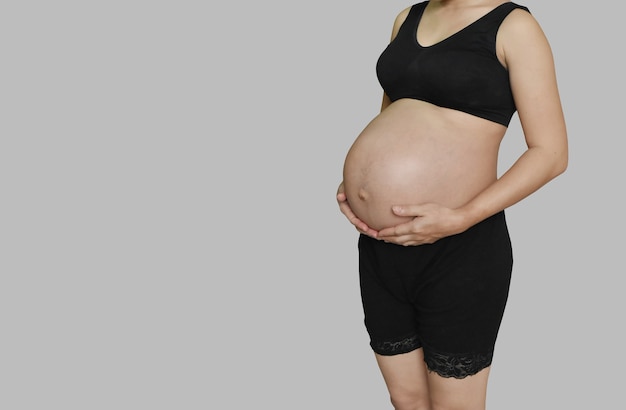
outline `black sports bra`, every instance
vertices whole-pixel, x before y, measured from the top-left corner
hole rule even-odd
[[[422,100],[436,105],[461,111],[507,126],[516,110],[511,90],[508,73],[497,58],[495,45],[497,32],[504,18],[513,10],[519,8],[529,11],[526,7],[510,2],[502,4],[456,33],[433,45],[424,47],[420,45],[417,39],[417,29],[428,0],[413,5],[394,39],[381,54],[376,65],[376,73],[381,86],[392,101],[404,98]]]

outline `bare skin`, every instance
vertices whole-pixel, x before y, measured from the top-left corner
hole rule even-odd
[[[498,59],[508,71],[511,85],[527,149],[501,177],[497,178],[497,160],[500,143],[507,130],[504,126],[460,112],[419,101],[402,99],[392,103],[384,94],[380,114],[370,122],[356,140],[346,158],[343,181],[336,192],[340,210],[360,232],[380,240],[405,246],[415,246],[434,242],[441,238],[461,232],[490,216],[524,199],[566,170],[568,157],[567,133],[558,90],[552,53],[545,35],[533,16],[522,10],[514,10],[505,19],[499,30],[496,45]],[[390,393],[392,402],[397,410],[484,409],[489,368],[464,379],[443,378],[427,370],[419,350],[396,356],[377,356],[377,360]],[[417,41],[424,46],[433,45],[453,34],[504,2],[500,0],[430,0],[417,30]],[[409,12],[409,7],[397,15],[392,32],[392,40]],[[384,146],[376,142],[381,135],[385,137]]]
[[[390,394],[392,403],[397,410],[412,409],[416,410],[439,409],[481,409],[485,407],[488,378],[490,369],[486,368],[475,375],[464,379],[442,378],[433,372],[429,372],[424,364],[422,348],[416,350],[405,354],[394,356],[384,356],[376,355],[376,359]]]
[[[412,220],[392,214],[392,206],[401,203],[435,203],[451,208],[459,207],[496,180],[498,149],[506,128],[502,125],[455,110],[438,107],[427,102],[411,99],[401,99],[388,106],[362,131],[349,151],[344,164],[344,186],[346,195],[355,214],[371,228],[378,230]]]
[[[498,33],[497,44],[497,56],[510,74],[510,81],[528,149],[523,154],[505,174],[482,187],[462,205],[456,206],[428,202],[396,203],[392,206],[392,212],[398,216],[411,218],[408,222],[389,227],[374,229],[356,215],[347,200],[343,182],[336,193],[340,210],[360,232],[386,241],[403,245],[416,245],[433,242],[443,237],[463,231],[480,221],[522,200],[565,171],[568,158],[566,128],[558,91],[552,53],[545,35],[534,18],[524,11],[514,10],[504,21]],[[492,1],[458,1],[431,1],[424,14],[418,33],[419,42],[424,45],[438,42],[456,31],[461,23],[470,21],[503,3]],[[440,26],[439,33],[424,33],[423,26],[433,25],[427,21],[435,17]],[[392,39],[409,12],[406,8],[398,16],[394,25]],[[381,113],[393,105],[384,94]],[[493,158],[487,157],[498,153],[486,152],[480,157],[491,163]],[[476,118],[476,122],[486,124],[484,120]],[[476,9],[483,11],[476,15]],[[467,17],[469,10],[472,18]]]

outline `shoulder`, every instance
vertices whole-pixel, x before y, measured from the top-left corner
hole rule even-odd
[[[514,8],[506,17],[502,22],[498,32],[496,41],[498,52],[502,55],[506,66],[510,68],[511,64],[528,68],[552,64],[551,48],[547,38],[542,28],[539,23],[535,18],[527,9],[519,8]]]
[[[423,3],[417,3],[419,4],[412,5],[405,8],[400,11],[396,16],[393,23],[392,38],[393,41],[399,30],[402,25],[406,20],[410,13],[413,8],[419,6]]]
[[[529,9],[524,6],[513,3],[517,7],[511,10],[508,15],[504,19],[500,27],[500,32],[507,37],[511,37],[536,34],[542,32],[541,28],[534,16],[530,13]]]
[[[399,27],[405,21],[409,14],[413,6],[409,6],[400,11],[396,16],[394,20],[394,28]]]
[[[415,3],[407,7],[406,7],[399,12],[396,17],[396,22],[400,21],[400,23],[404,21],[412,11],[419,12],[419,10],[423,10],[428,4],[429,1],[420,1],[422,2]]]
[[[498,41],[506,51],[506,49],[512,50],[513,49],[520,51],[528,47],[547,46],[547,40],[540,24],[526,7],[520,6],[511,11],[503,20],[498,32]]]

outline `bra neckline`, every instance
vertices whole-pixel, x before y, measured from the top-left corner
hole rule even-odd
[[[420,10],[413,28],[413,40],[416,45],[422,49],[426,49],[435,47],[439,45],[457,37],[474,26],[505,5],[513,3],[509,1],[501,4],[497,6],[477,19],[473,21],[459,30],[455,32],[441,40],[433,44],[426,46],[422,45],[419,41],[417,37],[417,32],[425,10],[429,2],[425,2],[423,8],[422,6]]]

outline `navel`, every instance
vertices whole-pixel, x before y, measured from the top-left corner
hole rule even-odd
[[[370,196],[368,192],[363,188],[360,188],[358,192],[358,196],[360,200],[366,201],[368,200]]]

